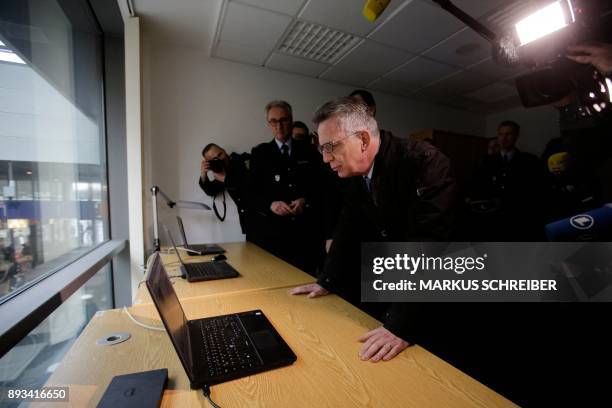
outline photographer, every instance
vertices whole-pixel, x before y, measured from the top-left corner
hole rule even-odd
[[[211,142],[202,149],[201,173],[198,182],[200,187],[205,193],[213,198],[213,207],[216,215],[222,222],[225,218],[226,213],[225,195],[224,191],[227,190],[237,207],[242,231],[245,235],[247,232],[247,224],[246,219],[248,211],[247,201],[245,191],[245,186],[247,181],[250,156],[248,153],[238,154],[233,152],[229,157],[227,153],[223,148]],[[215,199],[220,194],[222,194],[223,200],[223,215],[221,215],[217,209]],[[209,170],[212,173],[213,179],[209,179],[208,174]]]

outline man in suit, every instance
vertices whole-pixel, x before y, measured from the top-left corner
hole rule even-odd
[[[451,174],[449,160],[433,146],[425,142],[397,138],[389,132],[380,132],[378,125],[367,106],[350,98],[339,98],[320,107],[312,120],[317,127],[321,144],[319,148],[324,160],[341,178],[346,179],[345,201],[324,268],[316,283],[291,289],[290,294],[307,294],[311,298],[334,292],[384,321],[384,325],[365,334],[360,340],[364,343],[359,353],[361,359],[375,361],[391,359],[417,339],[413,322],[416,308],[400,304],[360,303],[360,246],[362,242],[385,241],[416,241],[445,239],[449,236],[455,193],[455,182]]]
[[[497,139],[499,146],[499,153],[486,156],[476,174],[471,195],[471,199],[484,200],[493,200],[498,203],[497,210],[492,213],[482,240],[491,241],[541,241],[543,237],[543,221],[541,204],[542,200],[543,178],[544,174],[539,161],[535,155],[517,150],[516,143],[520,134],[520,126],[512,121],[503,121],[497,127]]]
[[[292,139],[292,108],[286,101],[271,101],[265,108],[266,120],[274,138],[253,148],[251,159],[251,186],[250,201],[252,212],[251,223],[249,227],[252,241],[280,258],[309,273],[313,273],[320,253],[321,240],[318,226],[318,211],[317,184],[320,172],[321,162],[314,147],[309,143]]]

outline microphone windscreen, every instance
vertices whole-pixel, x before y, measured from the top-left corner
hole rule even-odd
[[[368,21],[373,22],[382,14],[390,2],[390,0],[367,0],[367,1],[363,8],[362,13]]]
[[[550,173],[557,174],[563,173],[566,169],[568,164],[569,156],[568,152],[560,152],[551,155],[547,161],[548,169]]]
[[[518,44],[514,36],[510,35],[505,35],[497,39],[493,47],[493,58],[495,62],[501,65],[510,67],[517,66],[520,62],[520,58],[518,48]]]

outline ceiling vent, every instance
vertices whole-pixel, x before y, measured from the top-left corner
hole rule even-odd
[[[297,20],[283,39],[278,49],[279,52],[285,54],[323,63],[330,64],[335,62],[357,44],[361,39],[349,34],[316,24],[303,21]]]

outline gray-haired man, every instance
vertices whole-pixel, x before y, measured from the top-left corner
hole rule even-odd
[[[325,104],[316,111],[313,121],[318,131],[320,143],[319,149],[325,162],[342,178],[348,178],[344,205],[325,266],[316,283],[291,289],[290,294],[306,294],[310,297],[323,296],[333,291],[353,303],[359,304],[360,287],[360,242],[383,241],[428,241],[447,238],[450,232],[451,211],[455,198],[455,183],[451,173],[448,159],[429,143],[397,138],[388,132],[380,131],[376,121],[366,106],[356,102],[351,98],[340,98]],[[364,343],[359,352],[360,359],[375,361],[391,359],[417,339],[414,308],[400,304],[360,304],[363,309],[384,320],[384,325],[365,334],[359,340]]]
[[[292,120],[292,107],[286,101],[271,101],[265,107],[266,121],[275,139],[252,148],[251,161],[251,192],[250,196],[251,212],[249,231],[252,242],[299,268],[314,274],[314,270],[321,252],[318,247],[319,240],[317,227],[318,221],[316,191],[321,162],[315,148],[307,142],[291,139]]]

